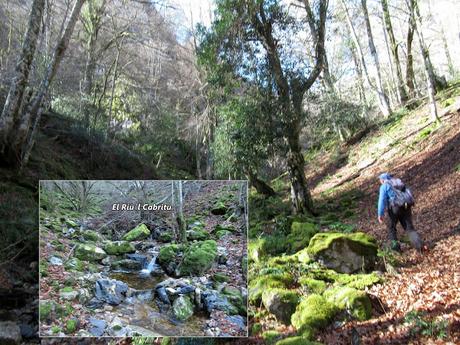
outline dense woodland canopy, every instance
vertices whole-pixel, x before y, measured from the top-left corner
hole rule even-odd
[[[183,166],[192,175],[202,178],[248,178],[259,191],[268,194],[273,193],[263,181],[287,171],[292,184],[292,201],[295,212],[313,212],[313,206],[303,171],[304,164],[301,152],[335,138],[345,141],[382,119],[417,105],[424,97],[431,100],[457,73],[458,30],[455,26],[458,9],[454,2],[398,1],[217,1],[213,3],[200,3],[202,16],[168,1],[113,1],[99,0],[67,2],[41,0],[37,1],[7,1],[1,5],[1,95],[4,102],[1,120],[3,162],[20,168],[26,165],[38,135],[42,114],[53,112],[77,120],[72,125],[74,131],[80,131],[97,141],[110,142],[143,156],[158,168],[170,160],[187,161]],[[205,16],[212,12],[212,22],[201,22]],[[434,105],[431,114],[436,121],[438,116]]]

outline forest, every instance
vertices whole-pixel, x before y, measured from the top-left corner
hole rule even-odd
[[[460,341],[460,282],[458,256],[460,245],[460,4],[455,0],[81,0],[8,0],[0,3],[0,234],[0,342],[8,344],[274,344],[452,344]],[[220,195],[217,189],[244,179],[249,182],[247,213],[237,217],[248,217],[247,274],[240,258],[238,272],[219,272],[216,260],[205,274],[214,284],[208,288],[226,296],[224,286],[240,288],[244,279],[233,274],[247,275],[248,289],[229,303],[241,310],[231,314],[248,320],[249,338],[174,338],[198,330],[214,313],[194,314],[188,322],[151,329],[149,313],[159,319],[175,319],[173,308],[163,311],[156,301],[162,295],[154,288],[166,276],[149,275],[148,287],[139,286],[138,272],[149,267],[126,255],[144,255],[156,270],[162,245],[182,248],[184,256],[195,243],[187,239],[196,212],[203,215],[199,228],[211,235],[196,242],[231,241],[236,232],[213,234],[217,221],[226,225],[231,214],[203,216]],[[181,184],[184,192],[203,183],[203,209],[188,210],[185,196],[183,218],[144,219],[141,211],[134,218],[118,219],[108,229],[99,227],[114,216],[107,198],[111,192],[126,194],[125,203],[141,203],[131,198],[143,189],[133,181],[165,180],[164,198],[184,193],[169,193]],[[105,327],[102,336],[122,338],[64,338],[60,336],[88,336],[90,318],[101,320],[86,308],[96,291],[77,280],[83,274],[95,276],[101,273],[128,286],[129,292],[154,289],[153,303],[133,303],[143,308],[143,316],[129,319],[125,302],[119,304],[121,335]],[[410,231],[394,230],[389,205],[382,216],[376,207],[382,190],[378,177],[386,172],[402,180],[412,191],[416,203],[409,207]],[[147,239],[127,243],[130,251],[109,259],[87,260],[74,256],[78,242],[99,248],[116,241],[143,224],[152,232]],[[69,192],[80,193],[84,181],[119,180],[125,183],[97,186],[104,192],[82,209]],[[75,317],[75,307],[56,308],[56,301],[72,297],[76,291],[84,298],[81,317]],[[246,334],[234,326],[220,325],[221,314],[206,335],[214,336]],[[164,242],[154,230],[158,227],[173,231]],[[158,263],[168,278],[183,279]],[[222,274],[233,277],[227,281],[211,280]],[[154,333],[142,334],[129,328],[140,327]],[[82,272],[69,266],[70,259],[78,266],[83,262]],[[247,298],[247,310],[238,302]],[[193,281],[201,274],[186,276]],[[72,180],[70,184],[51,181]]]

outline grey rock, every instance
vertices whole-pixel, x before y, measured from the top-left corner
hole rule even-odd
[[[90,326],[89,331],[92,335],[97,336],[102,336],[104,333],[105,329],[107,325],[106,321],[104,320],[92,318],[89,319]]]
[[[213,290],[207,290],[202,293],[202,297],[204,306],[209,313],[213,310],[220,310],[225,312],[231,315],[238,314],[238,309],[231,303],[229,301],[226,296],[221,295],[217,291]]]
[[[22,339],[20,327],[14,322],[10,321],[2,321],[4,322],[0,322],[0,344],[5,345],[18,345],[20,344]]]
[[[96,283],[96,298],[112,305],[118,305],[126,298],[126,294],[128,290],[128,285],[125,283],[120,281],[108,279],[99,279]]]
[[[226,316],[225,319],[236,326],[235,328],[238,328],[239,331],[245,331],[247,328],[246,323],[247,319],[239,315],[234,315],[232,316]]]
[[[61,258],[54,256],[53,256],[49,258],[49,261],[50,265],[62,266],[63,264],[63,262]]]

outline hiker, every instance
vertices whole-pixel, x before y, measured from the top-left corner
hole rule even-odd
[[[391,249],[397,251],[401,251],[400,245],[397,239],[397,233],[396,226],[399,221],[406,232],[413,247],[419,251],[422,249],[422,242],[413,225],[412,218],[412,207],[414,204],[414,199],[410,191],[399,178],[394,178],[390,173],[384,173],[379,176],[379,178],[381,185],[380,187],[378,203],[378,222],[383,224],[385,208],[388,212],[388,219],[387,224],[389,232],[389,237]]]

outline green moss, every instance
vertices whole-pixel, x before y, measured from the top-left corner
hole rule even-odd
[[[53,334],[57,334],[61,332],[61,328],[58,326],[55,325],[51,327],[51,330]]]
[[[371,316],[371,303],[366,293],[349,287],[343,286],[345,287],[335,287],[326,291],[323,296],[331,303],[335,305],[338,309],[342,310],[346,310],[355,318],[361,321],[369,319]]]
[[[289,325],[291,317],[300,301],[300,297],[297,291],[278,288],[269,289],[269,288],[262,292],[262,302],[267,310],[277,318],[277,319],[285,324]]]
[[[208,239],[210,235],[207,231],[198,227],[195,227],[190,230],[187,231],[187,239],[191,241],[195,240],[200,241]]]
[[[347,286],[358,289],[362,290],[375,284],[382,282],[382,278],[380,277],[375,273],[370,273],[372,274],[363,274],[351,275],[352,279],[347,283],[345,283]],[[338,281],[342,280],[339,277]]]
[[[87,230],[83,232],[82,235],[83,238],[88,241],[99,242],[101,239],[100,234],[95,231],[91,230]]]
[[[229,281],[229,277],[222,273],[218,272],[214,274],[212,279],[216,282],[227,282]]]
[[[133,244],[127,241],[109,241],[104,244],[103,250],[104,249],[108,255],[121,255],[129,253],[134,253],[136,250]]]
[[[52,301],[40,301],[39,310],[39,317],[40,321],[46,321],[50,316],[54,308],[54,302]]]
[[[122,329],[122,326],[120,325],[115,325],[111,328],[115,331],[118,331]]]
[[[140,224],[130,231],[123,236],[122,239],[126,241],[137,241],[145,239],[150,236],[150,231],[144,223]]]
[[[303,264],[307,264],[312,262],[313,261],[308,253],[308,248],[304,248],[296,253],[296,257],[298,261],[299,262]]]
[[[175,318],[181,321],[184,321],[190,318],[193,314],[193,305],[188,296],[180,296],[174,301],[173,306],[173,311]]]
[[[275,344],[276,341],[279,340],[279,339],[281,335],[278,331],[273,330],[269,330],[262,333],[261,336],[264,340],[266,345],[267,344],[270,345]]]
[[[227,211],[227,207],[223,201],[219,201],[212,207],[211,212],[212,214],[217,215],[225,215]]]
[[[166,264],[172,261],[174,261],[174,259],[180,250],[182,246],[175,244],[170,244],[162,247],[160,249],[158,257],[160,264]]]
[[[217,224],[215,228],[214,229],[215,233],[216,232],[224,230],[230,232],[235,232],[236,230],[234,226],[224,226],[220,224]]]
[[[173,239],[173,233],[170,231],[164,231],[158,236],[158,240],[162,242],[171,242]]]
[[[71,319],[66,322],[66,332],[69,333],[74,333],[76,331],[77,325],[77,320]]]
[[[73,292],[73,291],[72,287],[66,287],[62,289],[59,291],[66,293]]]
[[[98,261],[103,259],[107,256],[106,252],[102,249],[92,244],[78,244],[75,250],[75,257],[81,260],[90,261]]]
[[[217,255],[217,243],[213,240],[208,240],[206,241],[198,242],[191,244],[187,251],[185,253],[182,261],[178,268],[181,275],[201,275],[211,267]]]
[[[322,328],[328,325],[328,324],[333,318],[337,311],[337,308],[323,297],[317,294],[312,294],[300,302],[291,318],[292,325],[301,332],[310,336],[314,333],[315,329]]]
[[[294,221],[291,226],[291,231],[286,240],[288,244],[290,253],[294,253],[308,246],[310,239],[318,232],[318,228],[314,223],[306,222],[300,222]]]
[[[226,230],[220,230],[216,232],[216,237],[219,239],[223,238],[223,237],[231,234],[231,232]]]
[[[256,335],[261,332],[262,328],[262,325],[259,323],[254,323],[251,328],[251,330],[250,335],[252,336]]]
[[[376,240],[371,236],[361,232],[358,232],[350,234],[336,233],[329,232],[327,233],[319,233],[314,236],[311,240],[307,251],[310,255],[314,256],[324,250],[328,249],[335,240],[340,239],[347,239],[352,241],[363,245],[363,251],[362,255],[370,254],[375,255],[377,251],[377,247]]]
[[[259,262],[262,257],[269,256],[275,256],[285,252],[288,248],[285,235],[280,234],[272,235],[265,236],[256,240],[250,240],[248,248],[249,254],[250,259],[255,262]]]
[[[287,338],[284,339],[279,341],[274,345],[322,345],[324,344],[314,341],[312,341],[308,340],[308,338],[301,336],[296,336]]]
[[[270,288],[286,288],[293,283],[293,277],[288,273],[284,273],[282,274],[269,274],[262,276],[258,276],[253,279],[250,279],[249,288],[249,300],[255,304],[261,302],[262,292]]]
[[[325,282],[321,280],[314,279],[310,277],[306,276],[307,277],[301,277],[299,280],[299,284],[310,293],[322,294],[326,289],[327,286]]]
[[[236,288],[230,286],[226,286],[222,291],[222,293],[230,302],[233,306],[237,308],[239,314],[242,315],[246,315],[246,312],[247,313],[245,300],[240,290]]]

